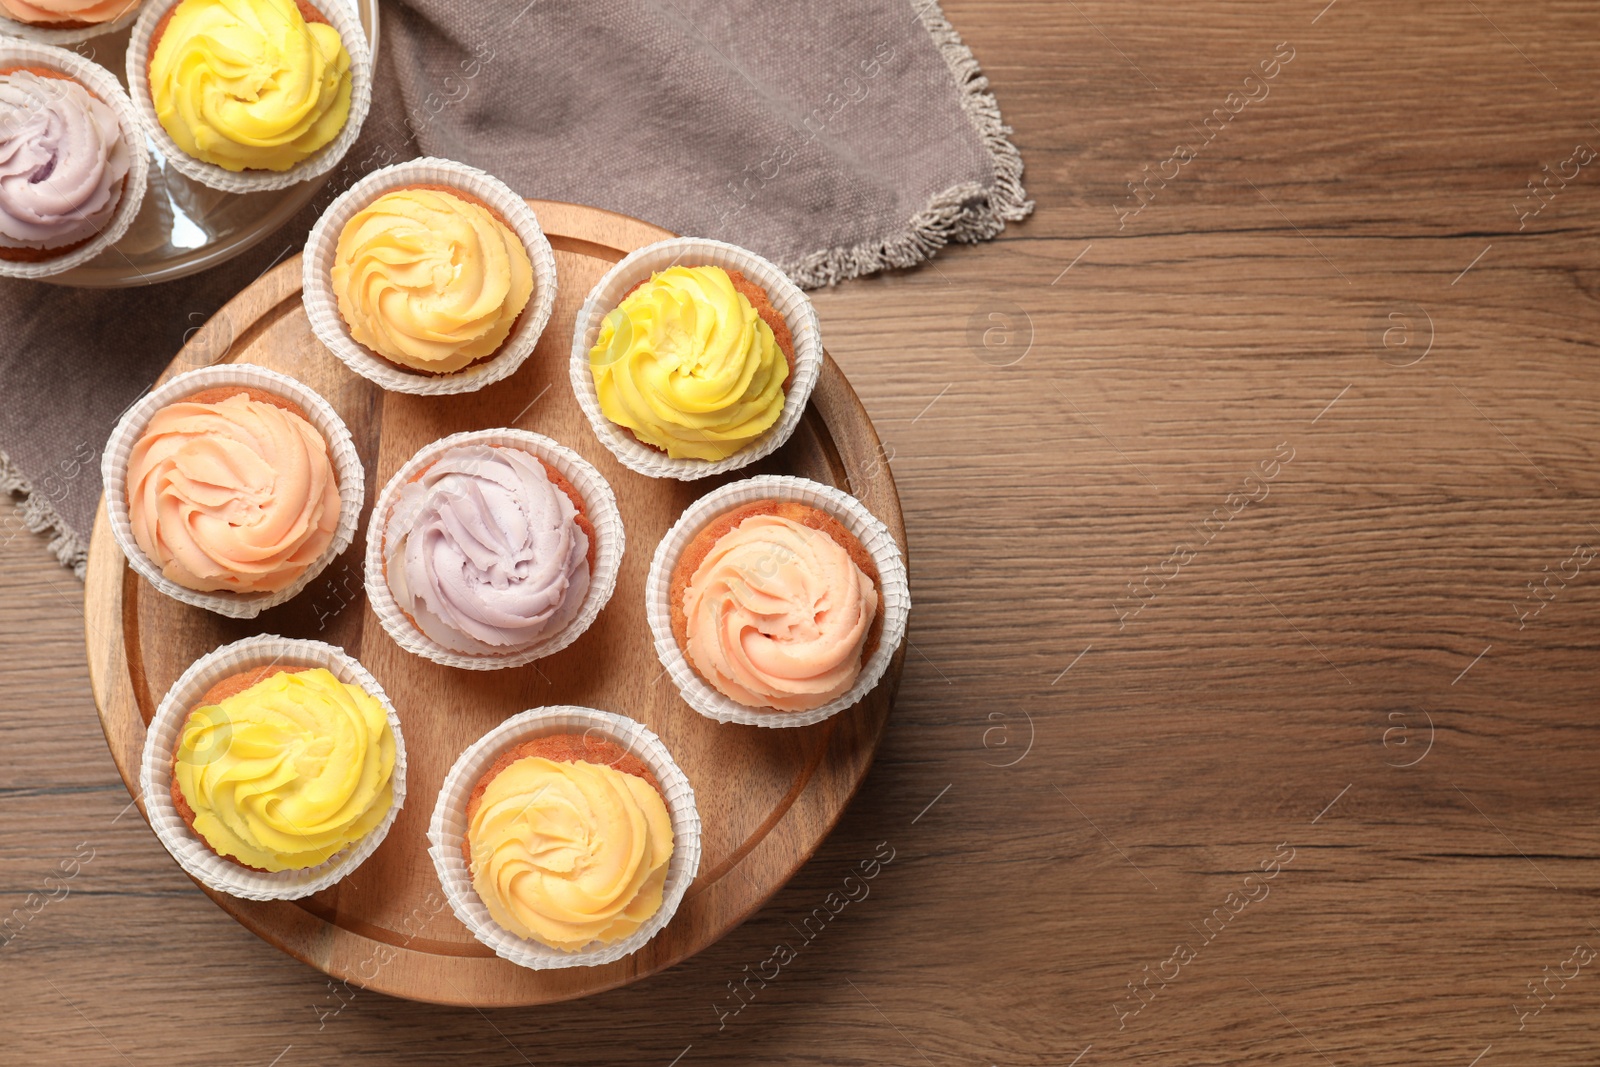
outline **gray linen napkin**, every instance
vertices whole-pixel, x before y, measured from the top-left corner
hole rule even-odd
[[[268,241],[226,265],[186,280],[121,291],[74,290],[10,279],[0,285],[0,488],[24,499],[0,528],[0,541],[46,530],[60,562],[81,572],[100,487],[97,458],[114,421],[152,382],[195,326],[302,240],[323,205],[367,169],[426,153],[483,167],[526,196],[586,203],[647,219],[674,231],[729,240],[772,258],[804,286],[824,285],[888,267],[914,266],[950,242],[988,239],[1032,210],[1021,186],[1022,165],[982,75],[934,0],[815,0],[807,4],[774,4],[767,0],[600,0],[584,4],[534,0],[506,5],[409,0],[385,4],[374,103],[360,140],[311,207]]]

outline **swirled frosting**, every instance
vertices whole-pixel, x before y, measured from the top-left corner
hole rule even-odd
[[[299,414],[253,398],[242,392],[216,403],[178,402],[158,410],[131,451],[126,476],[129,517],[136,544],[173,582],[198,591],[271,592],[291,585],[329,547],[337,527],[341,501],[328,447],[319,432]]]
[[[878,594],[872,580],[855,564],[848,552],[826,533],[777,515],[753,515],[719,538],[692,575],[683,595],[688,637],[684,651],[691,664],[720,692],[743,705],[797,711],[819,707],[849,691],[860,674],[864,647],[878,607]]]
[[[508,931],[558,949],[575,950],[595,940],[609,944],[630,935],[659,910],[674,839],[670,814],[661,795],[645,780],[604,765],[584,762],[555,762],[540,756],[515,760],[490,781],[467,827],[473,886],[496,922]]]
[[[533,293],[532,263],[520,237],[482,206],[446,192],[418,187],[389,192],[352,216],[340,232],[331,273],[332,290],[353,339],[387,359],[413,369],[435,373],[455,371],[493,353],[503,344]]]
[[[155,45],[149,64],[150,93],[160,123],[184,153],[234,172],[247,169],[288,170],[334,140],[348,119],[352,88],[350,57],[333,25],[306,22],[292,0],[180,0]]]
[[[324,668],[277,674],[219,702],[194,709],[184,725],[175,758],[174,777],[194,816],[194,829],[214,851],[252,867],[273,871],[312,868],[373,831],[392,807],[396,742],[382,704],[357,686],[341,682]]]
[[[564,627],[581,609],[590,581],[588,536],[577,523],[577,508],[536,457],[517,449],[475,444],[450,448],[417,479],[401,487],[388,524],[385,543],[386,580],[397,604],[433,642],[469,654],[498,654],[526,647]]]
[[[16,70],[0,76],[0,244],[18,247],[46,248],[68,246],[95,235],[110,222],[121,200],[131,156],[114,111],[77,82]]]
[[[50,24],[67,23],[98,24],[114,20],[138,5],[139,0],[0,0],[0,11],[14,20],[31,24]]]
[[[606,316],[589,360],[603,416],[674,458],[724,459],[776,424],[784,406],[783,383],[787,374],[787,362],[769,326],[721,267],[673,267],[655,274]]]

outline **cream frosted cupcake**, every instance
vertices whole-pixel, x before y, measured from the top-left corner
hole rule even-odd
[[[675,843],[671,816],[659,782],[647,764],[612,741],[592,735],[558,733],[524,741],[504,751],[474,787],[466,807],[467,834],[462,846],[474,888],[496,923],[517,936],[565,952],[592,944],[611,945],[634,933],[661,909],[665,882]]]
[[[259,388],[221,386],[201,391],[157,410],[132,448],[126,474],[128,516],[138,547],[170,581],[197,592],[275,593],[295,583],[332,545],[339,522],[341,502],[337,473],[327,442],[295,403]]]
[[[269,872],[309,869],[317,866],[361,840],[387,818],[394,801],[395,732],[379,699],[356,684],[341,681],[325,667],[278,664],[252,668],[222,678],[203,694],[185,719],[172,755],[171,799],[178,814],[211,851],[244,867]]]
[[[475,391],[515,373],[532,353],[554,308],[558,280],[553,253],[529,204],[494,176],[451,160],[424,157],[374,171],[335,199],[310,231],[303,259],[303,303],[316,338],[355,372],[390,390],[423,396]]]
[[[860,501],[833,487],[790,476],[760,476],[722,486],[691,505],[658,545],[646,584],[646,610],[659,658],[691,708],[718,721],[770,727],[809,726],[857,704],[880,681],[903,640],[911,603],[904,557],[892,534]]]
[[[381,686],[361,664],[333,645],[266,634],[223,645],[193,663],[165,694],[148,726],[140,762],[139,789],[153,831],[186,872],[210,889],[250,900],[298,899],[334,885],[372,855],[383,841],[405,802],[407,761],[401,721]]]
[[[87,243],[110,223],[122,198],[132,157],[112,108],[71,77],[44,67],[0,68],[0,258],[35,261],[61,255]]]
[[[447,374],[494,356],[508,339],[532,296],[534,284],[531,257],[503,216],[476,196],[444,186],[416,185],[389,191],[357,212],[342,228],[335,251],[330,283],[342,318],[356,342],[399,367],[426,374]]]
[[[249,364],[218,364],[174,376],[128,410],[111,433],[101,463],[107,513],[114,536],[132,568],[168,597],[230,617],[250,618],[295,596],[352,542],[365,498],[365,473],[347,428],[328,401],[296,379]]]
[[[641,949],[668,924],[700,867],[702,827],[690,781],[660,739],[643,724],[623,716],[574,705],[531,709],[507,719],[461,753],[444,779],[429,827],[430,854],[451,908],[478,940],[508,961],[533,969],[595,966],[617,961]]]
[[[713,265],[669,267],[638,283],[604,319],[589,360],[601,413],[641,443],[674,459],[723,460],[750,444],[776,424],[783,411],[795,357],[793,334],[764,289],[740,272]]]

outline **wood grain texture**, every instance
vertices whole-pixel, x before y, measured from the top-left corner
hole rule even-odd
[[[781,1064],[1184,1065],[1591,1065],[1600,1019],[1600,972],[1558,976],[1579,942],[1600,949],[1600,801],[1597,797],[1600,571],[1552,578],[1539,614],[1528,592],[1600,538],[1596,472],[1599,172],[1588,166],[1519,232],[1525,187],[1595,133],[1600,16],[1571,0],[1415,4],[948,0],[944,8],[984,66],[1024,155],[1036,216],[992,242],[816,296],[828,344],[886,438],[914,550],[912,644],[894,716],[864,788],[812,861],[751,920],[691,961],[640,984],[568,1005],[496,1012],[417,1007],[362,994],[341,1004],[320,978],[208,909],[130,814],[97,730],[80,659],[76,589],[26,544],[5,550],[7,704],[0,764],[8,826],[0,851],[13,907],[82,839],[100,848],[72,888],[5,949],[9,1052],[25,1063],[106,1064],[141,1062],[383,1062]],[[1137,217],[1117,229],[1127,182],[1160,165],[1285,40],[1297,56]],[[734,1016],[727,984],[759,966],[882,840],[897,857]],[[1116,609],[1196,531],[1285,442],[1295,457],[1123,627]],[[1209,943],[1214,914],[1285,841],[1295,856]],[[1161,972],[1180,941],[1198,950],[1163,989]]]
[[[905,650],[880,685],[853,709],[812,727],[785,731],[729,727],[698,715],[684,704],[659,664],[645,615],[645,582],[655,547],[686,506],[708,491],[752,473],[795,474],[840,487],[868,501],[903,545],[904,533],[892,478],[867,415],[830,359],[795,435],[772,456],[741,473],[689,483],[646,478],[626,469],[594,438],[566,378],[576,312],[605,271],[637,247],[671,235],[631,218],[567,204],[531,201],[555,250],[560,292],[542,342],[515,375],[479,392],[442,398],[389,394],[348,369],[315,340],[301,302],[301,258],[292,256],[231,300],[179,353],[161,380],[213,363],[248,363],[285,373],[327,397],[350,428],[367,473],[368,504],[418,449],[454,432],[504,426],[537,431],[574,448],[595,465],[615,493],[629,542],[613,597],[594,624],[570,647],[522,669],[473,673],[442,667],[405,652],[385,633],[367,601],[359,574],[366,541],[362,536],[292,601],[249,621],[224,618],[163,597],[127,566],[101,503],[91,544],[85,588],[85,621],[91,683],[114,761],[135,796],[148,726],[167,691],[195,660],[227,642],[260,632],[327,641],[342,647],[371,670],[399,712],[409,754],[408,801],[377,851],[339,885],[299,901],[252,902],[208,891],[217,904],[262,938],[345,984],[408,999],[476,1007],[542,1004],[585,996],[643,978],[691,956],[745,919],[809,858],[860,784],[884,730]],[[640,951],[605,966],[532,971],[496,957],[450,912],[428,852],[427,829],[444,778],[460,753],[515,712],[544,705],[580,705],[620,712],[654,729],[690,780],[703,825],[700,871],[671,922]]]

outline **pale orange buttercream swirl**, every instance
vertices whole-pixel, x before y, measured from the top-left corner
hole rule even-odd
[[[593,942],[611,944],[635,932],[661,908],[668,865],[675,846],[671,817],[661,794],[643,779],[604,765],[526,757],[510,764],[489,782],[467,830],[474,887],[496,923],[519,936],[570,952]]]
[[[687,627],[686,656],[706,680],[727,697],[747,706],[799,711],[819,707],[849,691],[861,672],[863,651],[878,607],[878,594],[873,582],[830,535],[780,516],[755,514],[719,538],[692,576],[683,596]]]
[[[126,477],[129,517],[136,543],[172,581],[198,591],[271,592],[290,586],[329,547],[338,523],[341,500],[327,444],[314,427],[299,415],[241,392],[217,403],[177,402],[158,411],[131,452]]]

